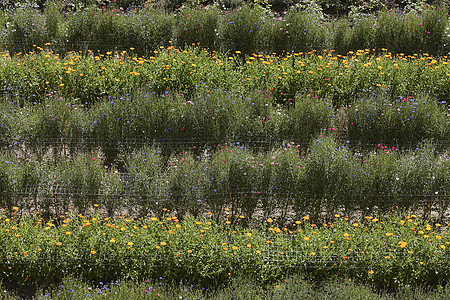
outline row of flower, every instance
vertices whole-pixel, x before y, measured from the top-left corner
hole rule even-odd
[[[159,216],[136,220],[121,216],[115,219],[95,217],[90,218],[66,213],[50,220],[43,219],[39,213],[23,218],[17,217],[22,208],[12,207],[13,217],[0,216],[0,237],[4,242],[0,253],[2,277],[20,284],[52,284],[64,277],[73,276],[96,282],[123,279],[131,276],[137,280],[169,278],[175,282],[197,283],[208,287],[220,284],[229,278],[243,276],[264,282],[272,282],[300,272],[321,279],[337,275],[346,276],[386,288],[393,288],[408,284],[433,286],[439,284],[444,284],[450,274],[448,259],[449,240],[446,224],[432,223],[420,216],[392,214],[386,219],[369,216],[356,220],[337,214],[322,224],[313,224],[306,215],[284,227],[277,225],[276,220],[266,218],[256,229],[240,225],[246,219],[241,215],[231,223],[228,207],[222,212],[227,214],[219,219],[189,217],[183,220],[170,216],[167,210]]]
[[[167,13],[152,8],[128,12],[121,10],[92,7],[73,13],[63,12],[62,2],[46,8],[44,12],[28,8],[20,9],[0,15],[0,20],[2,40],[1,47],[15,53],[31,51],[33,44],[41,46],[48,42],[53,44],[53,49],[58,51],[96,49],[100,49],[105,52],[113,49],[124,50],[134,46],[140,54],[152,52],[155,47],[162,45],[168,46],[171,40],[178,47],[199,43],[201,46],[217,50],[241,50],[247,53],[297,51],[310,51],[314,49],[334,49],[341,53],[358,49],[387,48],[398,53],[412,54],[421,51],[437,54],[449,53],[447,10],[443,8],[417,5],[416,9],[381,11],[375,14],[354,13],[351,17],[330,21],[325,18],[319,9],[305,7],[291,9],[287,14],[280,17],[258,5],[241,7],[234,10],[222,10],[216,5],[192,7],[183,7],[174,13]]]
[[[161,150],[145,147],[130,153],[122,152],[122,162],[115,164],[106,164],[100,152],[96,152],[79,155],[75,159],[63,158],[56,160],[27,158],[11,155],[3,156],[0,162],[0,177],[1,205],[8,207],[19,206],[31,211],[39,211],[48,217],[62,213],[72,207],[82,214],[90,213],[96,203],[105,214],[112,217],[124,211],[136,216],[145,217],[164,208],[172,210],[180,219],[188,214],[197,216],[210,211],[217,217],[226,206],[250,220],[256,220],[262,216],[279,216],[280,220],[287,220],[294,215],[298,217],[306,213],[316,220],[324,220],[337,211],[343,211],[354,216],[368,210],[383,213],[393,205],[417,211],[422,209],[428,217],[432,213],[441,218],[445,218],[450,202],[450,160],[448,154],[441,154],[432,145],[426,144],[413,151],[405,152],[379,144],[378,152],[356,153],[335,142],[331,135],[319,135],[306,150],[297,145],[290,143],[270,151],[258,152],[236,143],[216,146],[213,153],[193,150],[167,156]]]
[[[380,55],[369,49],[348,52],[345,56],[337,54],[332,50],[316,51],[305,53],[292,53],[286,56],[254,54],[245,56],[240,50],[232,53],[212,52],[193,47],[183,51],[170,46],[157,48],[151,56],[143,57],[135,55],[133,48],[119,52],[108,51],[104,53],[89,51],[84,55],[77,52],[71,52],[64,56],[45,51],[36,45],[33,53],[11,55],[3,53],[1,62],[0,81],[5,96],[27,103],[42,102],[51,93],[57,92],[59,96],[76,99],[83,104],[93,105],[99,97],[123,95],[141,89],[160,95],[165,92],[179,92],[191,98],[200,87],[231,90],[231,89],[256,90],[275,95],[279,102],[289,103],[289,99],[298,94],[302,95],[314,92],[319,98],[326,98],[337,106],[350,103],[360,97],[361,92],[381,92],[391,99],[395,99],[399,96],[411,96],[417,93],[426,94],[432,98],[446,99],[449,94],[449,80],[450,72],[446,55],[437,59],[425,53],[412,55],[395,55],[384,50]]]
[[[178,94],[150,95],[146,93],[126,97],[113,97],[99,101],[91,107],[74,100],[68,100],[53,94],[42,104],[20,106],[13,102],[0,104],[0,146],[6,151],[21,151],[25,156],[34,155],[41,158],[51,150],[56,157],[66,154],[72,157],[100,148],[108,164],[120,158],[120,154],[146,145],[155,145],[167,153],[189,149],[210,149],[225,141],[238,141],[248,147],[261,150],[269,150],[287,140],[307,149],[311,140],[321,133],[326,132],[356,151],[374,150],[381,141],[385,146],[407,149],[425,141],[434,141],[438,151],[447,149],[450,141],[450,123],[446,103],[422,98],[403,97],[392,101],[386,99],[384,94],[366,95],[353,104],[336,107],[325,99],[320,99],[313,94],[294,97],[295,104],[285,108],[276,105],[274,97],[262,91],[253,92],[221,91],[199,91],[193,99]]]

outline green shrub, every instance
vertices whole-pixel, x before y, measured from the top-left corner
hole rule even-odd
[[[226,52],[229,51],[233,53],[239,51],[244,54],[249,54],[257,52],[259,51],[258,44],[262,24],[265,22],[266,16],[263,10],[257,8],[253,9],[247,6],[243,6],[243,7],[231,12],[226,12],[222,19],[221,18],[219,26],[219,35],[221,50]]]
[[[9,53],[14,54],[21,52],[22,53],[27,53],[34,50],[33,44],[43,47],[46,42],[48,42],[47,30],[45,22],[45,17],[38,12],[29,8],[20,9],[11,15],[7,23],[6,36],[5,44]]]
[[[203,8],[184,8],[184,7],[177,12],[177,16],[173,34],[175,43],[179,47],[184,48],[186,45],[189,46],[193,44],[198,45],[201,47],[211,49],[216,49],[216,41],[218,33],[218,26],[220,18],[220,11],[214,6],[210,6]]]
[[[95,204],[99,205],[102,178],[104,174],[102,162],[100,161],[99,156],[94,153],[92,154],[84,154],[72,162],[69,162],[64,166],[68,173],[66,179],[68,181],[66,189],[70,195],[74,206],[79,213],[83,215],[90,211]]]
[[[147,216],[152,213],[155,214],[160,211],[164,206],[164,202],[166,195],[163,188],[162,157],[156,149],[148,147],[143,147],[130,154],[124,158],[125,167],[130,177],[129,187],[130,193],[130,200],[131,210],[136,212],[141,217]]]
[[[166,206],[168,208],[172,211],[175,211],[178,218],[181,219],[188,213],[196,217],[205,210],[205,183],[206,179],[205,170],[205,164],[186,152],[173,157],[173,159],[169,161],[170,165],[166,173],[168,182],[169,196],[169,201]]]

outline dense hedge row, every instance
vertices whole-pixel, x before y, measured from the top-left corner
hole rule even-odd
[[[150,54],[156,47],[173,45],[179,47],[194,43],[212,50],[231,51],[239,50],[245,53],[273,53],[309,51],[316,49],[333,49],[340,53],[362,49],[378,49],[385,48],[396,53],[414,54],[422,51],[434,54],[445,54],[449,53],[447,10],[442,8],[425,7],[401,11],[397,10],[381,11],[373,15],[361,13],[355,13],[348,19],[325,20],[319,9],[294,8],[281,17],[276,17],[269,11],[257,5],[253,7],[245,6],[231,10],[222,10],[217,6],[182,7],[174,13],[161,12],[152,8],[128,12],[117,9],[106,9],[91,7],[72,13],[63,13],[60,4],[54,4],[43,11],[33,10],[28,7],[0,15],[0,22],[3,29],[1,47],[13,53],[33,51],[33,45],[43,46],[50,42],[50,48],[61,53],[71,50],[100,50],[104,52],[114,50],[127,50],[131,47],[135,47],[138,54]]]

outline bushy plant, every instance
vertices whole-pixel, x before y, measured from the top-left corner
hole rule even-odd
[[[228,12],[220,19],[219,28],[219,36],[221,48],[222,51],[229,51],[233,53],[239,51],[244,54],[248,54],[256,52],[260,49],[257,47],[260,35],[261,27],[266,20],[265,12],[261,9],[253,9],[247,6],[244,6],[234,11]]]
[[[122,178],[122,174],[118,172],[117,168],[113,167],[109,167],[107,172],[104,173],[102,177],[100,194],[101,192],[101,198],[99,201],[98,205],[103,207],[106,210],[108,217],[114,218],[125,206],[125,192],[124,188],[125,186],[124,181]],[[136,195],[133,194],[133,200]],[[132,211],[136,208],[132,207]],[[131,205],[132,201],[128,204]]]
[[[175,43],[177,46],[182,48],[187,45],[189,46],[193,44],[198,45],[201,47],[211,49],[217,49],[216,41],[218,34],[218,23],[220,19],[220,12],[218,8],[214,6],[207,6],[209,7],[201,8],[197,7],[193,8],[186,7],[181,9],[177,12],[177,16],[173,34]]]
[[[136,211],[138,215],[142,217],[147,216],[151,213],[154,214],[161,211],[165,204],[165,196],[163,182],[164,178],[162,170],[163,169],[160,151],[149,147],[143,147],[128,155],[124,158],[125,166],[130,178],[130,181],[128,185],[130,192],[130,203],[132,211]]]
[[[75,208],[83,215],[93,208],[94,204],[99,205],[99,201],[101,198],[100,191],[101,193],[101,183],[103,175],[103,166],[97,154],[93,153],[94,154],[84,154],[72,161],[65,164],[65,168],[69,174],[66,175],[67,185],[66,190],[69,194]]]
[[[314,97],[304,97],[304,95],[295,96],[295,107],[290,107],[283,113],[283,117],[279,125],[279,136],[283,137],[284,139],[292,141],[296,144],[300,144],[304,149],[308,145],[311,138],[317,136],[320,132],[329,128],[331,129],[331,122],[334,111],[332,105],[325,100]]]
[[[205,210],[204,208],[206,203],[205,196],[206,173],[207,169],[204,163],[186,152],[175,156],[169,161],[170,165],[166,173],[168,182],[169,198],[166,207],[173,211],[176,211],[177,217],[181,219],[188,213],[196,217]]]
[[[19,9],[19,10],[11,15],[6,24],[7,27],[6,32],[6,38],[5,43],[8,50],[11,54],[20,53],[27,53],[34,50],[33,45],[38,45],[42,47],[47,41],[47,30],[45,22],[45,17],[35,10],[29,8]]]

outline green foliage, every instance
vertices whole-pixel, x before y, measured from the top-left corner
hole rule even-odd
[[[130,177],[130,183],[129,188],[131,191],[131,199],[132,209],[137,211],[138,215],[143,217],[148,215],[151,212],[160,211],[164,207],[163,187],[161,178],[164,176],[161,171],[162,167],[162,162],[160,152],[155,149],[147,147],[143,147],[134,153],[132,153],[124,158],[125,167]],[[112,212],[116,209],[110,208]]]
[[[196,8],[184,7],[177,12],[176,24],[173,32],[175,44],[181,47],[186,45],[188,46],[193,44],[210,49],[214,49],[218,48],[215,46],[218,33],[220,10],[214,6],[203,8],[194,7]]]
[[[446,260],[448,239],[446,229],[420,216],[393,213],[382,220],[368,215],[359,222],[335,214],[326,226],[315,225],[307,217],[292,222],[286,230],[278,228],[271,219],[254,229],[241,225],[246,219],[239,218],[233,225],[226,218],[218,220],[188,217],[182,220],[166,215],[136,220],[120,218],[116,219],[70,215],[43,222],[39,216],[20,218],[2,215],[0,234],[5,243],[0,253],[7,263],[1,266],[3,280],[14,281],[19,285],[30,284],[47,285],[56,284],[65,276],[73,276],[92,283],[120,280],[131,277],[135,281],[168,279],[172,283],[187,282],[209,288],[222,286],[237,278],[245,277],[263,284],[272,285],[289,276],[304,274],[312,280],[322,282],[339,277],[369,284],[377,290],[392,290],[406,286],[420,287],[426,285],[436,287],[444,283],[448,275],[448,268]],[[14,213],[19,213],[18,208],[13,208]]]

